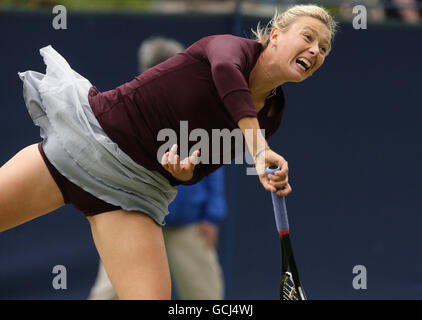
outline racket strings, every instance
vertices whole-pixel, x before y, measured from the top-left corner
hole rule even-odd
[[[282,275],[281,292],[282,300],[299,300],[299,296],[292,278],[292,275],[288,272]]]

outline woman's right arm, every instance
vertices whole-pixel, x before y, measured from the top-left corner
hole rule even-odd
[[[276,192],[277,189],[283,188],[276,193],[280,196],[287,196],[292,190],[288,182],[288,163],[283,157],[270,149],[267,142],[261,132],[258,121],[256,117],[243,117],[238,122],[238,126],[242,131],[249,151],[254,159],[255,166],[261,183],[267,191]],[[281,170],[272,175],[267,176],[265,172],[266,167],[270,165],[271,163],[281,168]]]

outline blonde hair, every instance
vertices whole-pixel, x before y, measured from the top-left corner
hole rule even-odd
[[[333,41],[337,28],[337,23],[325,8],[315,5],[296,5],[279,14],[276,9],[276,11],[273,17],[265,27],[263,27],[258,23],[257,29],[252,31],[255,36],[255,40],[259,42],[263,47],[265,49],[269,43],[271,30],[277,28],[283,31],[286,31],[292,23],[296,21],[300,17],[311,17],[319,20],[327,27],[330,33],[330,40]]]

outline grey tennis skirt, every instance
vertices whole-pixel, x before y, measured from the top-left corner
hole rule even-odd
[[[74,71],[63,57],[49,45],[39,50],[47,67],[46,75],[33,71],[27,71],[18,74],[23,82],[23,94],[26,105],[34,124],[40,127],[40,134],[43,139],[43,151],[50,162],[64,177],[91,195],[112,205],[117,206],[129,211],[140,211],[149,215],[160,225],[164,225],[165,217],[168,213],[168,206],[177,194],[177,188],[170,185],[169,181],[158,172],[148,170],[134,161],[117,146],[107,135],[103,130],[94,115],[88,101],[88,92],[92,85],[89,81]]]

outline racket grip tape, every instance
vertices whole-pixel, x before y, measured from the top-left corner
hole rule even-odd
[[[277,195],[274,191],[271,194],[273,206],[275,217],[276,224],[278,232],[281,235],[289,234],[289,225],[285,200],[285,198]],[[280,170],[280,168],[275,166],[269,166],[266,170],[266,174],[274,174],[275,172]]]

